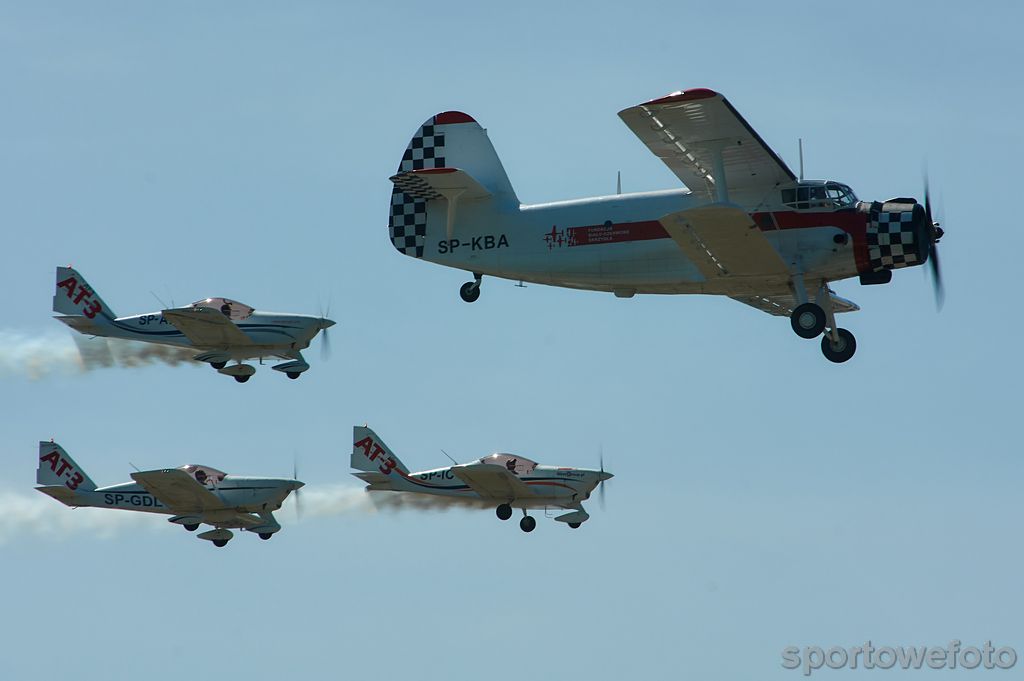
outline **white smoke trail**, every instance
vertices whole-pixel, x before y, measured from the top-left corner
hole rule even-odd
[[[72,509],[41,493],[0,490],[0,515],[5,519],[0,525],[0,546],[24,536],[54,540],[87,536],[91,538],[109,539],[126,530],[157,529],[167,525],[159,515],[153,514],[91,508]]]
[[[303,514],[312,517],[334,516],[352,513],[362,513],[389,512],[405,510],[428,511],[444,511],[454,508],[475,508],[480,509],[491,508],[492,504],[475,499],[436,496],[427,494],[405,493],[384,491],[366,492],[363,488],[345,484],[315,487],[301,489]]]
[[[0,525],[0,546],[24,537],[41,538],[54,541],[71,538],[111,539],[125,532],[159,531],[169,527],[164,515],[104,508],[70,508],[39,492],[0,489],[0,516],[5,520]],[[376,492],[368,493],[363,488],[345,484],[302,488],[303,517],[326,517],[362,513],[393,512],[405,510],[424,511],[444,511],[454,508],[489,508],[493,506],[478,499],[449,498],[415,493]],[[289,503],[294,504],[295,494],[289,495]],[[280,522],[287,524],[287,518]]]
[[[91,338],[75,333],[70,334],[53,331],[35,334],[21,332],[0,330],[0,376],[25,376],[34,381],[50,374],[74,374],[107,367],[131,368],[156,363],[175,365],[184,362],[192,362],[191,357],[195,352],[191,349],[115,339]]]

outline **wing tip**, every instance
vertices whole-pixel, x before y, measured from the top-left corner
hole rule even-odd
[[[705,88],[692,88],[694,89],[676,91],[665,96],[645,102],[644,105],[655,105],[684,102],[710,98],[719,96],[719,93],[713,90]]]

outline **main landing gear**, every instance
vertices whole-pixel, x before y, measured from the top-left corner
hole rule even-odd
[[[511,505],[507,503],[503,503],[496,507],[496,515],[500,520],[505,521],[511,518],[513,511]],[[536,527],[536,519],[526,514],[526,510],[523,509],[524,516],[520,522],[520,526],[521,530],[528,533],[533,531]]]
[[[823,355],[831,362],[842,363],[852,358],[856,350],[856,339],[850,331],[836,326],[834,310],[831,293],[824,281],[819,288],[814,302],[809,302],[802,278],[798,276],[793,278],[793,289],[799,303],[790,314],[791,325],[794,332],[802,338],[812,339],[822,335],[821,346]]]
[[[478,273],[474,273],[474,281],[463,284],[460,289],[460,295],[463,301],[470,303],[474,302],[480,297],[480,287],[482,279],[482,275]]]

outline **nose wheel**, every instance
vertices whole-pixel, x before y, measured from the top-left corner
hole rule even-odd
[[[520,522],[520,527],[522,531],[527,533],[531,532],[535,529],[536,525],[536,519],[531,516],[524,516]]]
[[[468,303],[476,302],[480,295],[480,287],[482,279],[482,275],[474,273],[474,281],[463,284],[460,289],[460,296],[462,300]]]
[[[499,519],[503,521],[507,520],[511,517],[512,513],[512,507],[508,504],[500,504],[496,509],[496,514]]]

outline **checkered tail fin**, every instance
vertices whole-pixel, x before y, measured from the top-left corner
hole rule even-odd
[[[518,206],[519,202],[500,160],[484,129],[470,116],[461,112],[448,111],[440,113],[430,118],[419,128],[406,149],[395,175],[416,171],[448,168],[461,170],[490,195],[486,200]],[[395,184],[391,199],[389,229],[391,240],[397,250],[412,257],[422,257],[428,224],[428,211],[435,210],[443,211],[440,201],[434,201],[438,196],[425,186],[418,190],[416,183]]]

